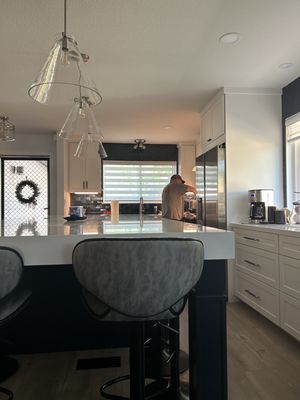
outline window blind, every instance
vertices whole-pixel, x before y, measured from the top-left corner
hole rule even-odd
[[[300,113],[297,113],[291,117],[287,118],[285,122],[286,128],[287,140],[288,142],[292,142],[300,139]]]
[[[161,196],[163,188],[168,184],[172,175],[176,173],[176,161],[160,162],[151,162],[139,161],[135,162],[129,161],[103,161],[103,198],[104,202],[113,200],[117,200],[122,203],[139,202],[142,196],[145,202],[152,201],[161,202]]]

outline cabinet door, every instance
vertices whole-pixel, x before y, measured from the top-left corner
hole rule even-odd
[[[279,267],[278,254],[258,249],[248,246],[237,244],[236,247],[236,261],[237,269],[243,272],[248,274],[259,281],[260,281],[278,289],[279,289]]]
[[[88,157],[85,161],[85,179],[86,191],[91,192],[100,192],[101,174],[101,162],[99,156],[98,158],[94,158],[88,159]]]
[[[202,142],[203,146],[205,146],[209,144],[212,140],[212,128],[211,113],[211,109],[209,109],[203,114],[201,122],[201,128]]]
[[[78,144],[79,143],[71,142],[69,144],[69,191],[72,192],[76,192],[76,191],[80,192],[84,191],[85,187],[85,181],[84,160],[81,158],[74,157],[74,154]]]
[[[294,237],[283,235],[279,235],[279,253],[288,257],[297,258],[295,259],[300,259],[300,241],[299,237]]]
[[[236,288],[235,295],[239,298],[276,324],[279,325],[279,290],[277,290],[268,285],[266,285],[251,277],[246,274],[236,271]]]
[[[290,257],[280,256],[280,289],[287,294],[296,298],[300,301],[300,264],[299,260]]]
[[[250,229],[235,229],[236,238],[236,242],[242,244],[249,246],[258,248],[263,250],[278,253],[278,235],[276,234],[267,233]]]
[[[282,328],[296,338],[296,339],[300,340],[300,301],[281,292],[280,295],[280,324]]]
[[[216,139],[225,133],[224,124],[224,94],[221,98],[220,96],[213,105],[211,111],[212,131],[212,140]]]

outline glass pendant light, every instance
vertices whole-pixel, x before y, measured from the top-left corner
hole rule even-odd
[[[75,38],[68,34],[66,30],[66,0],[64,0],[64,30],[53,46],[45,63],[42,69],[38,75],[35,81],[28,90],[28,94],[36,101],[43,104],[62,104],[75,98],[78,94],[78,88],[80,87],[82,95],[89,100],[90,105],[95,105],[101,102],[102,98],[94,82],[89,77],[85,66],[88,56],[80,52]]]
[[[97,135],[103,140],[103,137],[100,129],[98,125],[90,103],[88,99],[84,95],[74,99],[74,104],[67,117],[61,129],[58,133],[58,136],[62,137],[67,140],[80,140],[82,136],[88,133],[88,132],[92,134]]]
[[[89,133],[85,133],[82,137],[75,151],[74,156],[74,157],[95,158],[106,158],[107,154],[102,143],[103,137],[96,134]]]
[[[10,121],[9,123],[8,117],[2,116],[0,116],[0,141],[14,141],[15,139],[15,127]]]

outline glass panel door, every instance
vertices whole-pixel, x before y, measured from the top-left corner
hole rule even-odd
[[[23,158],[3,157],[1,163],[1,214],[4,219],[24,220],[29,219],[40,220],[48,217],[49,191],[49,158]]]

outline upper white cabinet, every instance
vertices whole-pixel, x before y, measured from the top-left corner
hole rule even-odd
[[[100,192],[101,174],[101,162],[100,158],[83,158],[73,157],[78,143],[70,142],[69,145],[69,192]]]
[[[210,102],[204,110],[202,114],[201,125],[201,129],[202,145],[205,150],[215,145],[215,141],[221,136],[225,134],[224,113],[224,94],[219,94]]]

